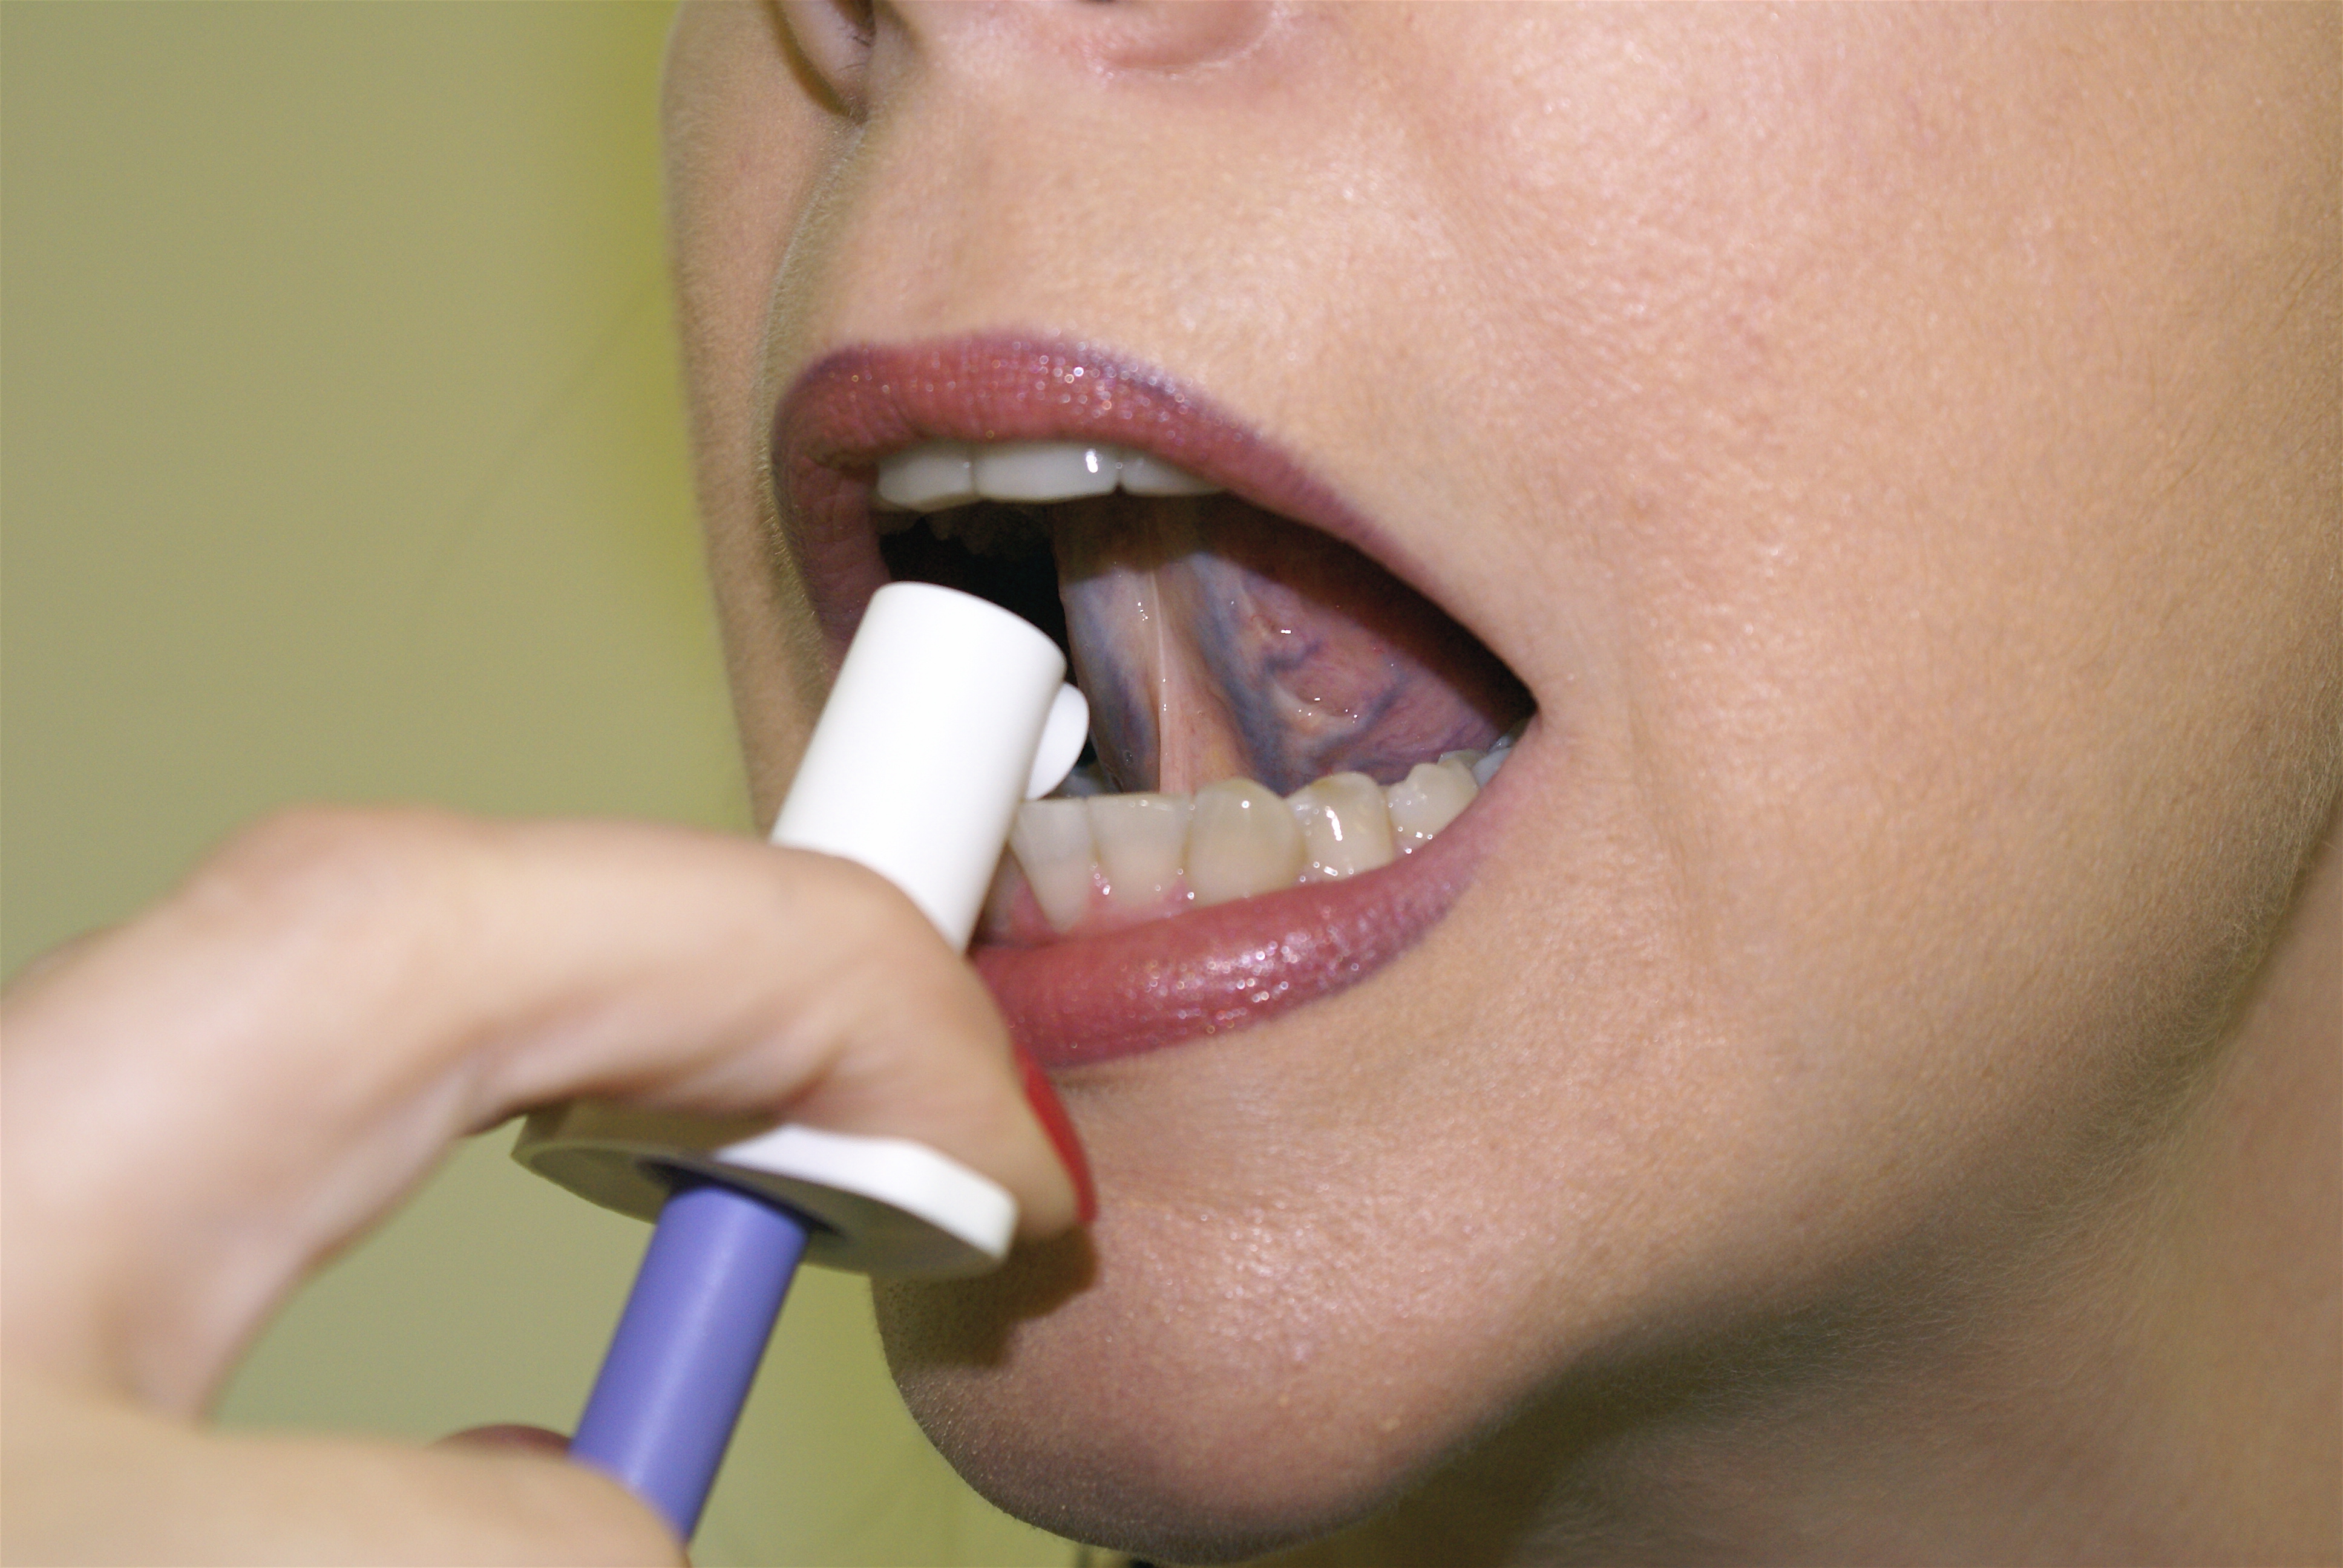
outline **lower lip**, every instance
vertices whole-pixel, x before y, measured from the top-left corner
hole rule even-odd
[[[1015,1038],[1044,1068],[1055,1070],[1100,1062],[1234,1031],[1357,983],[1406,950],[1449,910],[1483,852],[1504,794],[1493,782],[1463,815],[1412,856],[1347,879],[1278,891],[1107,934],[1029,948],[979,947],[972,956]]]

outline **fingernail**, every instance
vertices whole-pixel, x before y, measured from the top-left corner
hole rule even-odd
[[[1011,1044],[1024,1093],[1077,1191],[1078,1223],[1087,1225],[1096,1217],[1097,1199],[1087,1161],[1071,1119],[1045,1074],[1021,1042]]]
[[[570,1440],[558,1432],[536,1426],[510,1423],[499,1423],[462,1430],[437,1439],[430,1445],[498,1451],[527,1451],[559,1457],[567,1454]]]

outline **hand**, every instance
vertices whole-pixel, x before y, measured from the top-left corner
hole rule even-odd
[[[1042,1239],[1075,1222],[1078,1194],[1021,1089],[1004,1030],[976,977],[897,890],[859,866],[680,829],[588,823],[497,824],[402,811],[298,813],[247,832],[129,925],[77,942],[34,966],[0,1001],[5,1046],[5,1555],[12,1561],[675,1562],[679,1548],[652,1513],[602,1475],[513,1444],[421,1450],[385,1442],[218,1433],[199,1423],[237,1356],[310,1268],[379,1221],[421,1181],[454,1139],[538,1104],[584,1094],[715,1114],[754,1113],[925,1142],[1002,1183],[1020,1201],[1021,1239]]]

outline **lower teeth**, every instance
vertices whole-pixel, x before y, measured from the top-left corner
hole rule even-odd
[[[1404,779],[1385,788],[1361,773],[1336,773],[1282,798],[1255,780],[1237,779],[1205,786],[1193,794],[1100,793],[1078,782],[1061,795],[1020,808],[1010,849],[1049,927],[1062,935],[1082,926],[1121,925],[1305,883],[1340,879],[1384,865],[1423,846],[1459,814],[1509,756],[1518,727],[1483,753],[1464,749],[1414,767]]]

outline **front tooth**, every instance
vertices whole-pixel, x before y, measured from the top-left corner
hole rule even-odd
[[[1211,905],[1294,885],[1303,867],[1302,831],[1286,802],[1266,786],[1244,778],[1209,784],[1196,792],[1186,857],[1188,886],[1199,905]]]
[[[1193,496],[1219,493],[1222,487],[1192,473],[1144,453],[1124,449],[1119,452],[1121,488],[1130,494],[1152,497]]]
[[[1189,836],[1191,800],[1184,795],[1141,792],[1091,796],[1078,804],[1088,811],[1088,823],[1106,879],[1110,904],[1133,913],[1161,913],[1177,896],[1178,880]]]
[[[912,511],[932,511],[960,505],[979,498],[972,475],[972,455],[969,447],[960,443],[934,442],[900,452],[880,461],[876,489],[882,500]]]
[[[976,447],[973,464],[974,487],[982,497],[1000,501],[1046,502],[1106,494],[1116,487],[1119,471],[1114,447],[1059,441],[1002,443]]]
[[[1386,864],[1395,858],[1393,825],[1383,789],[1362,772],[1342,772],[1316,780],[1288,798],[1301,830],[1306,860],[1302,879],[1306,881],[1338,879]]]
[[[1069,930],[1089,910],[1097,859],[1088,810],[1081,799],[1051,799],[1020,805],[1009,841],[1045,917],[1058,932]]]
[[[1450,753],[1436,763],[1418,763],[1404,779],[1389,787],[1385,798],[1393,834],[1403,853],[1411,853],[1449,824],[1477,794],[1479,788],[1471,765],[1462,759],[1470,753]]]

